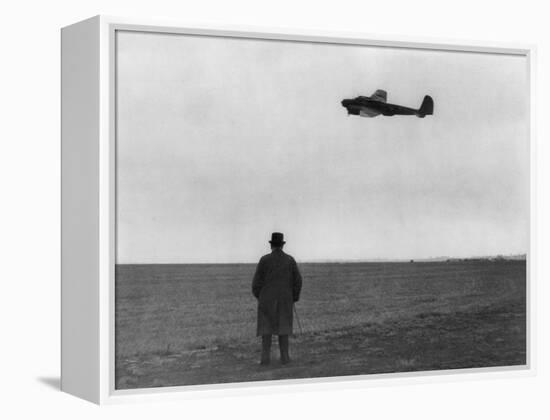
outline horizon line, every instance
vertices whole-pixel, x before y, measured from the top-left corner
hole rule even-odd
[[[415,262],[441,262],[448,261],[469,260],[484,259],[488,260],[501,258],[505,260],[527,260],[527,252],[523,253],[497,254],[477,256],[468,256],[464,257],[448,256],[424,257],[418,258],[378,258],[356,259],[318,259],[302,260],[296,259],[297,263],[305,264],[312,263],[372,263],[395,262],[402,262],[406,263]],[[238,262],[234,261],[206,262],[178,262],[174,261],[172,262],[115,262],[115,265],[195,265],[218,264],[223,264],[227,265],[232,264],[257,264],[258,261],[242,261]]]

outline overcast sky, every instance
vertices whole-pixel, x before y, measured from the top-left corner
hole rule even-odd
[[[434,51],[127,32],[117,33],[117,263],[172,262],[254,262],[269,250],[267,241],[272,231],[283,231],[287,241],[286,250],[300,261],[320,260],[462,256],[525,253],[528,247],[529,187],[528,102],[527,67],[525,57]],[[435,114],[422,119],[411,116],[364,118],[347,116],[340,100],[373,93],[377,89],[387,90],[388,102],[418,108],[425,94],[434,97]]]

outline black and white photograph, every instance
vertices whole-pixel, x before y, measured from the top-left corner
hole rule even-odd
[[[550,304],[550,259],[550,118],[546,117],[550,87],[550,29],[545,2],[403,0],[383,1],[132,0],[28,1],[3,2],[2,47],[2,253],[2,371],[0,415],[1,419],[112,420],[249,420],[496,420],[550,419]]]
[[[530,236],[530,96],[528,60],[525,55],[500,53],[221,36],[197,35],[118,29],[115,40],[116,145],[114,330],[115,390],[486,368],[522,367],[528,364],[527,297]]]

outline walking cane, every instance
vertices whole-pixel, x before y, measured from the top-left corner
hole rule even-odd
[[[293,303],[294,314],[295,314],[298,326],[299,326],[300,334],[303,334],[303,332],[299,317],[296,309],[296,305],[294,304]]]

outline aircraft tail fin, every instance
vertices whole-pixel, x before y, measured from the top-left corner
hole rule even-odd
[[[422,103],[418,111],[418,116],[422,118],[426,116],[427,115],[433,115],[434,105],[433,99],[428,95],[427,94],[424,98]]]

